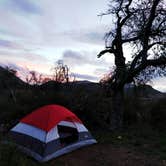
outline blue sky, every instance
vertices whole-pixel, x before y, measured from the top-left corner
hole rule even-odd
[[[107,9],[108,0],[69,0],[71,1],[63,0],[0,0],[0,64],[13,65],[21,70],[26,69],[35,70],[46,74],[50,74],[50,69],[58,59],[63,59],[64,63],[68,65],[71,70],[76,76],[79,79],[87,79],[93,81],[97,81],[101,78],[103,74],[107,73],[112,66],[114,60],[111,55],[104,55],[101,59],[97,59],[97,53],[104,48],[104,39],[103,41],[104,34],[109,28],[111,21],[110,17],[105,17],[101,18],[96,16]],[[153,84],[159,89],[166,89],[163,78]]]

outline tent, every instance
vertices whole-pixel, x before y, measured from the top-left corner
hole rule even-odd
[[[77,116],[66,108],[62,106],[58,105],[48,105],[37,109],[22,119],[20,121],[17,125],[10,130],[10,134],[17,145],[25,152],[40,162],[44,162],[79,148],[85,146],[96,143],[96,140],[92,137],[90,133]]]

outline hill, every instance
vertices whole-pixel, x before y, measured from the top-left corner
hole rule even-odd
[[[101,83],[96,83],[88,81],[77,81],[69,83],[58,83],[54,81],[50,81],[48,82],[43,84],[39,86],[41,89],[46,90],[55,90],[66,91],[67,94],[70,90],[71,93],[76,91],[80,89],[90,93],[93,93],[97,91],[104,91],[107,89],[100,84]],[[153,98],[155,97],[160,98],[166,96],[166,94],[152,88],[153,87],[149,85],[145,85],[135,86],[131,84],[127,84],[129,85],[126,85],[124,90],[125,94],[127,97],[134,96],[148,98]]]
[[[132,96],[136,95],[140,97],[147,98],[153,98],[157,97],[155,98],[160,98],[166,96],[166,94],[159,91],[153,88],[151,88],[153,87],[149,85],[145,85],[135,86],[131,84],[129,84],[125,86],[125,94],[128,96]]]
[[[15,121],[30,112],[34,109],[41,106],[48,104],[54,104],[52,103],[63,105],[67,107],[77,114],[83,121],[85,120],[87,125],[91,127],[92,126],[96,128],[106,126],[108,122],[108,115],[110,114],[112,106],[111,103],[111,97],[108,92],[106,94],[107,89],[101,85],[102,84],[86,81],[79,81],[67,83],[59,83],[54,81],[50,81],[45,83],[41,85],[30,85],[24,82],[4,68],[0,67],[0,108],[1,112],[0,117],[1,123],[9,123]],[[159,122],[164,124],[166,116],[164,103],[165,103],[166,94],[160,92],[147,85],[136,87],[132,85],[127,85],[125,88],[125,120],[127,124],[143,121],[146,119],[147,123],[155,122],[155,124]],[[160,112],[160,115],[157,113]]]
[[[15,123],[17,119],[18,119],[30,112],[34,109],[41,106],[53,103],[63,105],[67,107],[77,114],[84,122],[85,119],[86,125],[91,127],[98,128],[107,126],[108,120],[108,115],[110,114],[112,106],[111,103],[111,96],[107,93],[107,89],[102,84],[86,81],[79,81],[67,83],[59,83],[54,81],[50,81],[45,83],[41,85],[30,85],[24,82],[12,73],[5,69],[0,66],[0,108],[1,112],[0,117],[1,123]],[[145,121],[148,123],[152,123],[157,126],[163,126],[166,117],[165,108],[166,108],[165,103],[166,94],[158,91],[147,85],[136,87],[130,84],[125,86],[125,111],[124,115],[126,124],[133,124],[139,122]]]
[[[22,88],[26,86],[27,86],[27,84],[19,78],[13,74],[13,73],[6,69],[0,66],[0,90],[10,88],[10,89],[13,88]]]
[[[85,81],[78,81],[67,83],[60,83],[53,81],[49,81],[41,85],[38,85],[32,86],[28,84],[23,81],[18,77],[12,73],[8,70],[0,66],[0,90],[8,88],[13,89],[11,88],[22,89],[26,87],[33,87],[37,89],[46,90],[53,90],[66,91],[67,93],[72,92],[74,92],[80,89],[84,90],[87,92],[103,91],[105,90],[101,84],[88,81],[84,80]],[[131,96],[136,95],[140,97],[161,97],[165,96],[165,93],[163,93],[154,89],[149,85],[146,85],[137,87],[133,86],[135,85],[129,84],[125,86],[125,93],[127,96]]]

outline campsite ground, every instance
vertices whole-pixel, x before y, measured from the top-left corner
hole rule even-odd
[[[149,126],[134,126],[134,127],[126,129],[125,130],[113,133],[106,131],[96,131],[92,133],[99,143],[97,144],[77,150],[56,159],[54,159],[46,163],[39,163],[35,161],[31,158],[20,152],[15,146],[11,145],[1,144],[0,149],[0,165],[3,166],[55,166],[53,165],[60,166],[119,166],[166,166],[166,136],[165,132],[161,132],[148,127]],[[5,138],[5,135],[1,140]]]
[[[6,79],[0,72],[0,166],[166,166],[166,127],[165,123],[166,117],[166,94],[163,94],[153,89],[149,86],[137,87],[130,89],[126,89],[125,108],[124,117],[126,128],[122,131],[118,131],[113,133],[103,129],[107,129],[107,117],[111,109],[111,98],[105,94],[105,89],[98,84],[94,83],[77,82],[67,85],[50,82],[44,85],[36,86],[25,85],[18,80],[18,78],[10,78]],[[71,110],[81,119],[98,142],[97,144],[77,150],[56,159],[54,159],[46,163],[39,163],[19,151],[14,145],[4,144],[1,142],[7,139],[7,133],[14,125],[18,123],[20,119],[35,109],[47,104],[51,104],[54,103],[65,106]],[[3,84],[5,79],[7,87],[11,88],[4,88]]]

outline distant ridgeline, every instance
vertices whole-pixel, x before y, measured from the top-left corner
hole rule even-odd
[[[12,89],[12,88],[16,89],[32,88],[32,87],[35,88],[43,90],[55,90],[62,91],[67,93],[69,92],[71,93],[79,90],[80,89],[88,93],[94,92],[97,91],[102,91],[102,93],[105,89],[98,83],[95,83],[87,81],[78,81],[66,83],[60,83],[53,81],[49,81],[41,85],[37,85],[33,86],[23,81],[12,72],[6,68],[0,67],[0,90],[8,89]],[[125,86],[125,94],[128,96],[137,95],[143,97],[160,97],[164,95],[164,93],[162,93],[152,88],[151,86],[147,85],[137,87],[133,86],[135,85],[129,84]]]
[[[157,90],[152,88],[153,87],[149,85],[145,85],[135,86],[132,84],[127,84],[125,87],[125,93],[127,96],[131,96],[136,95],[140,97],[161,97],[165,96],[165,93],[163,93]]]

